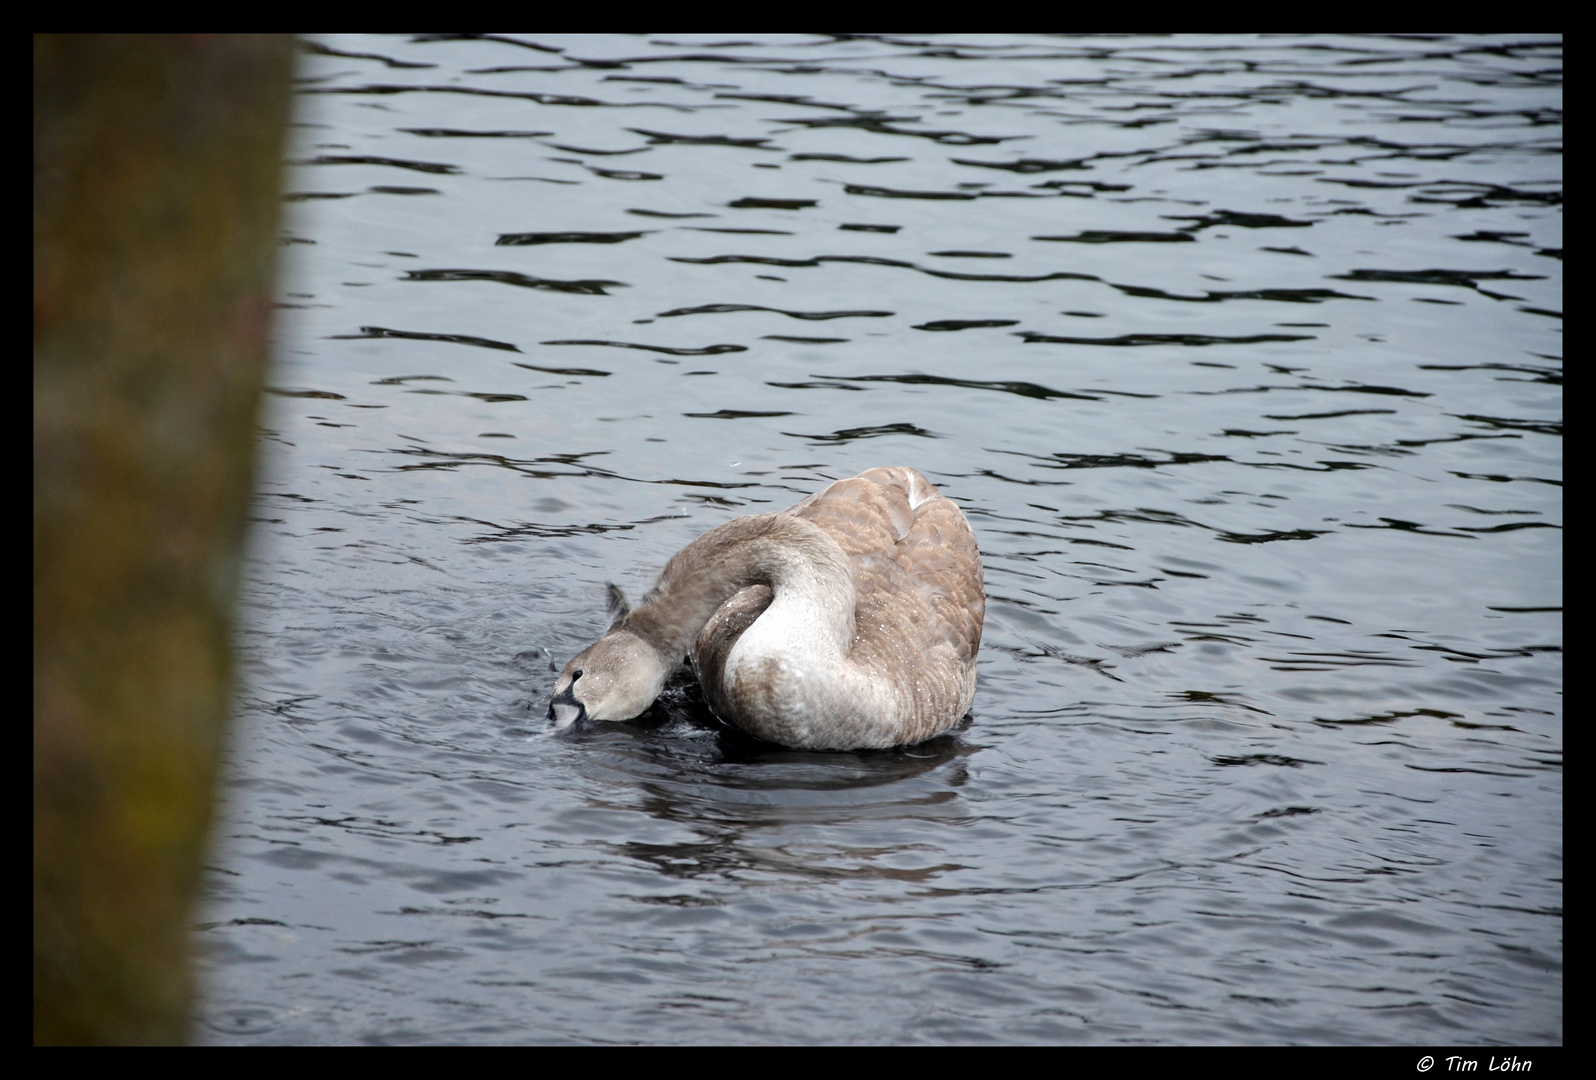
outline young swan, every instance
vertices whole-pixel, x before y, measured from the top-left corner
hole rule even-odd
[[[549,715],[562,730],[581,720],[626,720],[645,712],[689,651],[708,703],[717,716],[767,741],[805,749],[881,748],[920,741],[948,730],[966,714],[973,699],[984,606],[982,567],[974,535],[961,510],[912,468],[891,466],[836,482],[784,512],[740,517],[704,534],[673,556],[637,608],[627,611],[616,590],[610,599],[618,616],[605,636],[571,660],[556,684]]]

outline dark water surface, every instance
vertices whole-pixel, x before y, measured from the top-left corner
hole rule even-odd
[[[207,988],[199,1036],[213,1042],[1549,1043],[1562,1041],[1561,40],[1556,38],[655,38],[315,38],[304,57],[290,173],[286,285],[242,625],[243,680],[225,813],[201,929]],[[670,553],[732,515],[782,508],[826,483],[877,464],[913,464],[967,509],[984,553],[989,606],[974,713],[954,735],[898,752],[800,754],[719,730],[682,682],[642,721],[554,738],[544,717],[555,668],[604,629],[604,582],[641,594]]]

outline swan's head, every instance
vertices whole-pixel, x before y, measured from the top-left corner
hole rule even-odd
[[[573,658],[558,679],[548,714],[559,730],[569,728],[580,720],[605,721],[627,720],[642,714],[662,691],[671,669],[647,642],[627,630],[614,630]]]

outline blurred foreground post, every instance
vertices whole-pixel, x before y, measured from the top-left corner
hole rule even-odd
[[[34,258],[33,535],[33,1032],[37,1043],[172,1043],[188,1036],[192,991],[189,932],[230,696],[229,632],[267,346],[293,42],[288,37],[40,35],[33,39]]]

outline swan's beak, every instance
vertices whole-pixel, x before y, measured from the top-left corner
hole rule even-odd
[[[585,707],[575,699],[570,685],[565,690],[550,701],[549,718],[554,721],[556,731],[563,731],[569,729],[585,718],[586,712]]]

